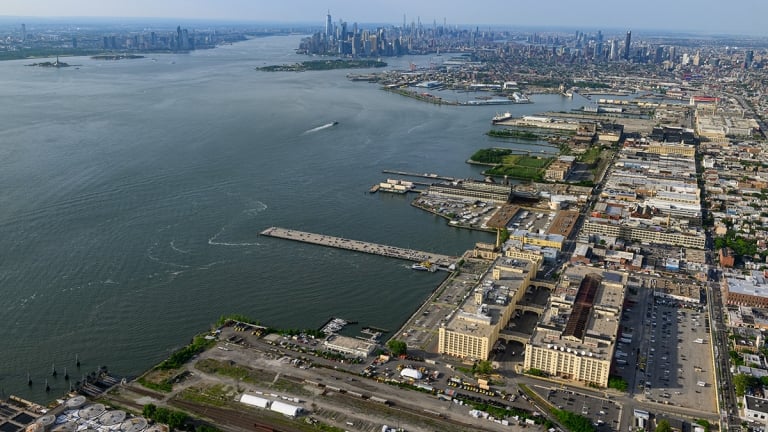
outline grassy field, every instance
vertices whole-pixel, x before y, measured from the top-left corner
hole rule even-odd
[[[524,167],[528,167],[538,169],[542,169],[549,165],[553,158],[544,158],[534,157],[519,155],[506,155],[502,160],[502,164],[506,165]]]
[[[487,175],[503,176],[505,175],[510,177],[538,181],[542,180],[545,168],[555,159],[553,158],[537,157],[521,155],[504,155],[501,160],[501,164],[486,171]]]

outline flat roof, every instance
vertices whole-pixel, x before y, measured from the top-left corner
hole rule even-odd
[[[364,351],[370,353],[375,346],[375,344],[367,341],[341,335],[334,335],[327,338],[324,344],[330,348],[339,347],[348,350],[354,350],[360,352]]]
[[[499,208],[489,220],[485,225],[492,228],[505,228],[515,215],[519,212],[520,208],[518,205],[508,204],[504,204]]]
[[[492,328],[498,324],[503,311],[509,304],[517,291],[526,287],[522,286],[526,275],[533,271],[533,262],[519,258],[500,258],[493,266],[502,268],[500,279],[494,280],[492,276],[493,272],[488,272],[472,292],[468,295],[445,325],[446,330],[478,337],[490,335]],[[490,298],[494,294],[501,295],[506,291],[508,304],[497,304]],[[483,290],[485,299],[483,304],[479,305],[475,302],[475,294],[479,290]],[[521,271],[504,271],[503,268],[513,269]],[[493,287],[488,289],[488,285]]]
[[[612,355],[620,323],[620,318],[628,275],[622,272],[609,271],[585,266],[574,266],[567,269],[551,298],[550,306],[545,312],[531,339],[533,346],[546,346],[553,349],[563,348],[585,353],[590,356],[606,359]]]
[[[749,276],[737,275],[731,275],[726,278],[729,293],[748,295],[758,297],[768,297],[768,283],[764,274],[761,271],[753,270]]]
[[[768,413],[768,400],[746,395],[745,398],[747,409],[764,413]]]
[[[567,237],[570,235],[580,214],[578,211],[558,211],[548,229],[548,234],[555,234]]]

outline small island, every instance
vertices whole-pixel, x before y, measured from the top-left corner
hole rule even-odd
[[[146,57],[142,55],[128,54],[101,54],[99,55],[95,55],[91,57],[91,59],[98,60],[113,60],[134,59],[140,59]]]
[[[318,60],[306,61],[293,64],[273,65],[255,68],[260,71],[273,72],[293,72],[316,71],[340,69],[382,68],[388,64],[379,60],[348,60],[337,59],[333,60]]]
[[[45,68],[59,68],[68,67],[72,66],[67,63],[59,61],[58,55],[56,59],[56,60],[52,62],[50,61],[30,64],[25,66],[47,67]]]

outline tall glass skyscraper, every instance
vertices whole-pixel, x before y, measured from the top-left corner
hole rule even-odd
[[[631,31],[628,31],[626,35],[624,51],[624,59],[627,60],[629,59],[630,53],[631,35]]]

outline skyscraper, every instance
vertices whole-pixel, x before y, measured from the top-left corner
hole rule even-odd
[[[628,31],[626,35],[624,51],[624,58],[625,60],[629,60],[630,53],[631,35],[631,31]]]
[[[26,28],[25,24],[22,23],[21,25],[21,29],[22,37],[21,35],[22,41],[26,41]]]
[[[610,52],[609,56],[611,61],[617,61],[619,57],[618,52],[619,48],[618,40],[614,39],[612,39],[610,45]]]
[[[326,18],[325,30],[325,34],[327,38],[330,38],[333,32],[333,28],[332,19],[330,12],[328,11]]]
[[[754,51],[752,50],[747,50],[745,54],[745,59],[744,63],[743,68],[746,69],[750,67],[754,60]]]
[[[595,57],[598,58],[602,58],[603,52],[603,36],[602,31],[599,30],[597,33],[596,43],[595,50]]]

